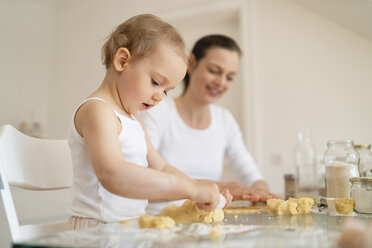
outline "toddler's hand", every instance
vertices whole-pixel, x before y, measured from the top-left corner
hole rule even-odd
[[[194,189],[195,193],[191,200],[193,200],[196,204],[199,209],[206,210],[211,210],[216,208],[219,202],[219,192],[218,187],[216,184],[209,182],[195,182],[195,187],[194,185],[195,191]]]

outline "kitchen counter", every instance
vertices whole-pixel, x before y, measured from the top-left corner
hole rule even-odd
[[[256,247],[335,247],[335,241],[339,236],[342,224],[346,221],[352,219],[368,222],[372,220],[372,215],[364,214],[355,214],[351,216],[338,215],[334,216],[323,213],[314,212],[306,215],[275,215],[264,212],[242,214],[226,214],[223,222],[210,225],[197,223],[191,224],[179,224],[172,230],[139,229],[135,219],[125,224],[110,224],[74,231],[68,231],[55,234],[51,236],[27,242],[16,244],[12,247],[100,247],[104,248],[113,247],[175,247],[179,248],[184,247]]]

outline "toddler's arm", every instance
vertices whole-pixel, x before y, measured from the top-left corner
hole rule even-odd
[[[171,173],[167,170],[163,171],[150,168],[146,168],[126,161],[122,153],[118,139],[118,135],[121,130],[121,124],[109,105],[101,102],[92,101],[84,104],[78,111],[75,118],[75,125],[77,130],[84,140],[88,154],[97,177],[103,187],[112,193],[128,198],[158,200],[163,200],[190,199],[200,204],[204,204],[204,208],[214,208],[218,203],[218,190],[215,184],[209,183],[199,183],[184,175],[177,173]]]

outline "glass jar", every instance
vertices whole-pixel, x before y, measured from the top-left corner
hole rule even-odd
[[[372,177],[355,177],[350,179],[351,184],[352,182],[351,193],[353,200],[354,198],[355,206],[355,210],[360,213],[372,213]]]
[[[361,177],[372,177],[372,151],[370,150],[371,146],[370,144],[359,144],[354,146],[355,148],[358,152],[360,156],[359,171]]]
[[[326,169],[326,174],[325,178],[326,182],[326,196],[333,198],[350,198],[350,190],[351,184],[349,179],[353,177],[359,177],[358,164],[359,166],[359,153],[355,150],[354,145],[352,140],[332,140],[327,143],[328,147],[324,155],[324,162]]]

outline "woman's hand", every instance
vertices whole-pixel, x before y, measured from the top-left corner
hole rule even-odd
[[[265,190],[258,189],[251,187],[246,186],[242,184],[235,182],[219,182],[218,185],[220,189],[220,191],[223,190],[229,190],[229,192],[232,196],[232,200],[234,201],[239,200],[244,200],[254,202],[265,202],[269,199],[274,198],[279,198],[279,197]]]
[[[269,185],[263,180],[258,180],[254,182],[251,187],[255,189],[261,190],[263,191],[270,192],[269,187]]]

